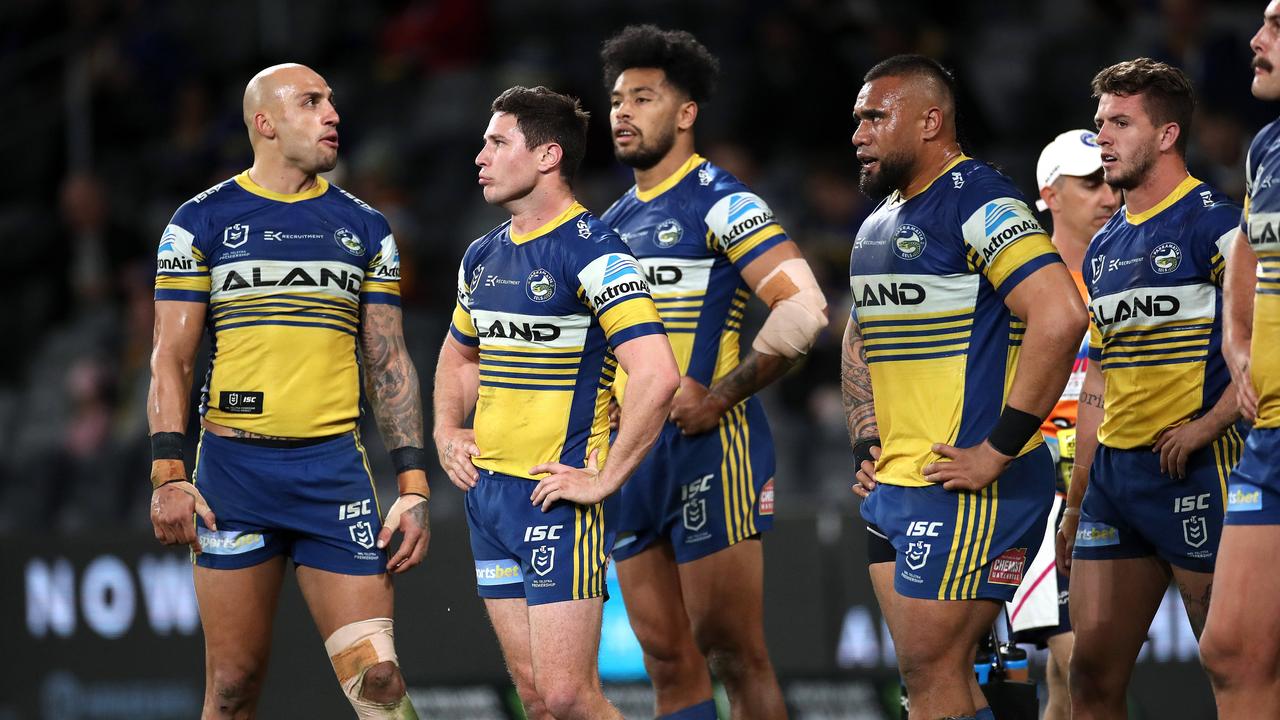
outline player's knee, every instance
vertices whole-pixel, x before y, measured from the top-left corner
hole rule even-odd
[[[394,662],[384,661],[367,669],[364,673],[361,689],[361,697],[372,702],[388,704],[398,702],[405,693],[405,685],[398,667]]]
[[[236,717],[247,716],[255,704],[261,688],[262,673],[257,670],[231,665],[214,664],[210,679],[210,698],[219,717]]]
[[[919,692],[932,687],[961,680],[965,680],[972,675],[972,653],[966,649],[962,650],[944,643],[926,643],[918,648],[898,649],[897,658],[900,672],[910,692]]]
[[[1201,637],[1200,648],[1200,656],[1205,669],[1215,689],[1219,690],[1248,681],[1259,667],[1264,667],[1266,663],[1254,663],[1245,651],[1243,643],[1233,641],[1228,635],[1218,632],[1207,632]]]
[[[561,719],[584,718],[588,717],[592,705],[589,700],[593,694],[591,687],[582,684],[565,680],[545,683],[546,687],[539,687],[539,693],[547,711],[554,718]],[[596,694],[600,691],[595,689]]]
[[[1118,700],[1122,702],[1128,679],[1127,674],[1109,666],[1106,659],[1089,652],[1078,643],[1073,652],[1069,665],[1068,687],[1074,705],[1112,704]]]
[[[324,643],[343,691],[360,720],[377,720],[383,718],[416,718],[400,673],[394,648],[391,618],[374,618],[349,624],[335,631]]]

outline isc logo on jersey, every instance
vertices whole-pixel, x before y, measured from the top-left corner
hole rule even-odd
[[[177,225],[169,224],[162,237],[157,253],[157,270],[163,272],[194,272],[196,268],[196,262],[192,251],[193,235]]]
[[[613,253],[598,258],[587,265],[579,276],[591,300],[592,306],[598,309],[610,304],[621,298],[634,295],[649,295],[651,291],[650,286],[641,267],[634,257],[623,254]]]
[[[983,260],[988,264],[1005,248],[1017,239],[1030,235],[1044,232],[1025,204],[1018,200],[1006,197],[987,203],[982,210],[982,220],[986,242],[982,249]]]
[[[749,192],[741,192],[728,195],[720,199],[708,212],[705,219],[708,227],[718,239],[721,251],[726,251],[739,240],[768,225],[774,221],[774,214],[767,204],[758,196]]]

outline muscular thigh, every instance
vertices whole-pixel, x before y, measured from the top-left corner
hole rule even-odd
[[[731,636],[763,642],[762,617],[763,554],[761,540],[756,539],[738,543],[714,554],[678,566],[684,603],[697,635],[709,630],[720,636]]]
[[[375,575],[346,575],[299,565],[296,572],[300,588],[322,638],[327,638],[336,630],[351,623],[372,618],[391,618],[393,614],[393,593],[390,578],[387,574]]]
[[[224,570],[195,566],[194,580],[206,645],[206,656],[211,666],[226,665],[249,670],[264,668],[269,654],[271,631],[284,571],[284,558],[276,557],[248,568]]]
[[[659,542],[639,553],[617,563],[616,567],[620,586],[626,603],[628,618],[642,645],[648,650],[669,650],[662,645],[674,645],[677,638],[688,633],[689,619],[682,596],[681,577],[669,543]]]
[[[557,602],[529,606],[528,613],[530,652],[535,682],[539,686],[557,686],[566,681],[574,681],[598,687],[597,667],[603,600],[597,597],[588,599]]]

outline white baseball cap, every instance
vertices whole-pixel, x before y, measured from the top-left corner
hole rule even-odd
[[[1077,129],[1064,132],[1055,137],[1041,152],[1036,167],[1038,187],[1042,189],[1051,185],[1061,176],[1085,177],[1092,174],[1102,167],[1101,153],[1096,141],[1097,133],[1086,129]],[[1036,207],[1043,212],[1047,207],[1043,200],[1037,200]]]

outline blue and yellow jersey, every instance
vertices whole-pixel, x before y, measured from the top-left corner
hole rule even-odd
[[[1240,207],[1190,175],[1166,197],[1147,211],[1135,216],[1123,206],[1093,238],[1084,259],[1090,298],[1090,361],[1099,363],[1105,380],[1104,415],[1098,433],[1099,442],[1117,450],[1151,446],[1163,430],[1201,416],[1215,404],[1231,380],[1220,353],[1222,284],[1225,262],[1240,214]]]
[[[399,254],[385,217],[365,203],[320,177],[310,190],[285,196],[257,186],[246,171],[205,191],[180,207],[166,228],[159,245],[155,300],[208,303],[207,327],[212,339],[211,361],[202,396],[200,414],[218,424],[260,434],[300,438],[333,435],[354,429],[360,412],[360,371],[357,349],[360,303],[399,304]]]
[[[750,292],[739,271],[769,249],[788,238],[766,203],[730,174],[693,154],[677,172],[647,191],[633,187],[600,217],[618,232],[637,257],[652,288],[653,298],[669,336],[680,372],[708,387],[738,365],[741,324]],[[626,379],[620,377],[619,390]]]
[[[482,453],[473,460],[477,467],[512,476],[534,479],[530,468],[550,461],[583,468],[591,451],[600,449],[599,465],[603,468],[609,437],[608,407],[618,366],[612,349],[633,338],[664,332],[642,270],[626,246],[611,229],[575,202],[563,213],[527,236],[512,232],[507,222],[474,242],[463,256],[458,279],[458,298],[450,330],[456,341],[479,349],[479,395],[474,417],[475,440]]]
[[[1258,413],[1255,428],[1280,428],[1280,331],[1280,178],[1275,177],[1275,170],[1280,167],[1280,121],[1273,121],[1259,132],[1252,143],[1246,165],[1246,195],[1241,224],[1258,259],[1257,282],[1255,297],[1250,365],[1253,385],[1258,397]]]
[[[1024,279],[1042,267],[1062,261],[1010,180],[984,163],[962,156],[947,166],[925,189],[907,198],[897,192],[884,200],[860,227],[851,255],[850,278],[853,300],[852,314],[864,340],[882,446],[877,472],[878,481],[899,486],[928,486],[921,473],[924,466],[940,458],[930,447],[939,442],[961,447],[975,446],[988,436],[1002,411],[1013,380],[1025,326],[1006,306],[1003,299]],[[1020,454],[1025,454],[1044,442],[1037,432]]]

